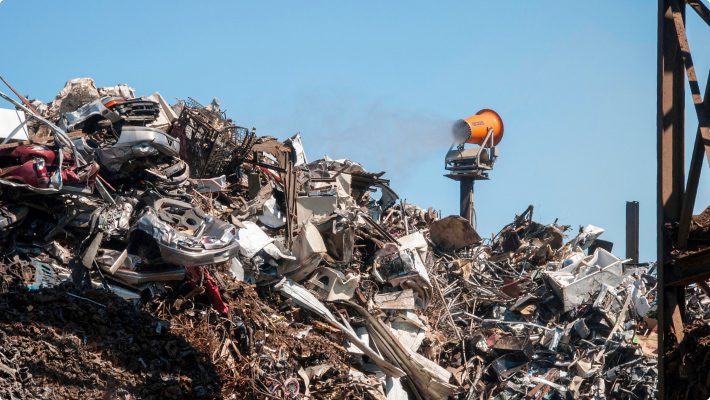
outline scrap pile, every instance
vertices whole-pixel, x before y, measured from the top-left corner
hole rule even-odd
[[[417,399],[446,398],[645,398],[655,396],[655,274],[653,266],[629,264],[598,245],[602,230],[590,225],[565,244],[565,226],[534,223],[532,206],[490,239],[482,239],[467,220],[408,205],[389,185],[389,181],[349,160],[308,160],[299,134],[283,142],[232,123],[215,100],[205,107],[191,98],[171,105],[158,93],[140,98],[126,85],[98,89],[90,78],[72,79],[50,104],[0,94],[16,108],[0,112],[1,126],[17,121],[11,131],[0,131],[0,223],[4,258],[0,266],[0,398],[95,397],[112,392],[123,398],[324,398]]]
[[[666,353],[667,371],[671,371],[669,379],[676,384],[670,386],[670,398],[681,399],[706,398],[710,397],[710,348],[710,325],[706,322],[710,320],[710,312],[708,308],[710,304],[710,287],[706,281],[700,281],[685,287],[686,294],[685,317],[687,321],[683,332],[672,332],[676,335],[666,335]],[[676,266],[684,265],[695,265],[702,264],[704,259],[710,251],[710,206],[700,214],[692,216],[688,244],[683,251],[674,250]]]
[[[653,398],[656,394],[657,371],[656,366],[655,275],[654,266],[630,264],[597,245],[596,239],[604,230],[590,225],[584,228],[569,242],[563,243],[563,233],[568,227],[533,222],[531,206],[484,245],[442,255],[435,261],[432,275],[435,286],[441,288],[441,302],[434,307],[434,328],[449,338],[458,338],[438,346],[435,342],[433,354],[447,358],[448,369],[469,394],[466,398],[495,398],[502,399],[525,398]],[[433,240],[435,223],[429,229]]]

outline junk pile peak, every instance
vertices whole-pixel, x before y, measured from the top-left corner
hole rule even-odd
[[[0,354],[17,354],[0,360],[0,397],[13,397],[22,392],[42,397],[49,386],[64,395],[97,397],[112,390],[89,375],[81,388],[48,377],[65,373],[40,371],[31,352],[12,350],[11,343],[26,343],[22,332],[42,329],[41,314],[68,340],[83,343],[65,364],[95,369],[98,362],[125,396],[172,398],[347,398],[394,399],[449,398],[645,398],[655,396],[655,266],[618,259],[599,237],[604,231],[590,224],[566,241],[567,226],[534,222],[531,206],[488,240],[464,219],[411,205],[392,188],[382,172],[370,172],[355,161],[325,157],[310,162],[300,134],[283,141],[234,124],[215,100],[205,107],[191,97],[171,104],[158,93],[141,98],[126,84],[99,89],[89,77],[70,80],[51,103],[0,95],[15,107],[0,111],[0,242],[5,256],[0,265],[0,294],[15,300],[2,302],[3,316],[26,315],[13,330],[5,329],[15,321],[0,317]],[[116,332],[124,332],[144,352],[128,351],[139,363],[113,357],[127,338],[110,336],[101,316],[121,311]],[[87,312],[75,312],[76,302],[95,312],[97,328],[87,326]],[[52,351],[46,335],[37,337],[36,353]],[[42,296],[58,300],[49,306]]]

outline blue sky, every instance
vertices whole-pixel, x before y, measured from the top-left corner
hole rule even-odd
[[[596,1],[592,2],[532,1],[345,1],[257,2],[235,1],[52,1],[6,0],[0,3],[0,73],[24,93],[49,102],[69,78],[92,76],[101,87],[126,82],[145,95],[158,91],[171,101],[189,96],[206,103],[216,96],[236,123],[282,139],[300,131],[310,160],[329,154],[332,158],[351,158],[373,171],[386,170],[394,189],[410,202],[451,214],[458,213],[458,185],[443,176],[443,157],[450,144],[449,126],[454,120],[471,115],[482,108],[493,108],[503,117],[506,129],[491,181],[476,183],[476,205],[479,232],[485,236],[495,232],[530,204],[535,205],[535,219],[548,223],[556,219],[575,228],[591,223],[608,230],[602,237],[615,242],[615,254],[624,255],[625,200],[641,202],[641,259],[655,258],[655,215],[656,1]],[[706,28],[689,10],[689,37],[702,85],[710,62]],[[697,211],[709,203],[710,191],[706,175],[701,182]],[[686,126],[694,134],[698,122],[690,106]]]

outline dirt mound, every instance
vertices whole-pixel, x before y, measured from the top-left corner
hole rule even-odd
[[[114,398],[215,398],[220,392],[220,380],[206,354],[196,349],[182,337],[169,332],[166,322],[158,319],[107,292],[99,292],[78,297],[62,289],[48,289],[35,292],[20,290],[7,293],[0,296],[0,398],[104,398],[109,395]]]

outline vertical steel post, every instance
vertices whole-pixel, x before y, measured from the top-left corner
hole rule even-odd
[[[683,291],[676,288],[666,288],[664,278],[670,266],[671,239],[666,229],[666,224],[679,221],[684,184],[684,68],[677,36],[675,30],[670,0],[659,0],[658,5],[657,112],[657,244],[658,280],[658,309],[659,399],[665,399],[669,396],[665,360],[667,336],[673,328],[678,335],[678,325],[682,325],[680,305],[684,304]],[[684,12],[684,3],[680,6]]]
[[[639,259],[639,201],[626,201],[626,258],[631,259],[633,263],[638,263]]]
[[[474,182],[473,178],[462,178],[460,181],[460,216],[466,219],[473,225],[474,221],[473,220],[474,195],[473,192],[474,186]]]

